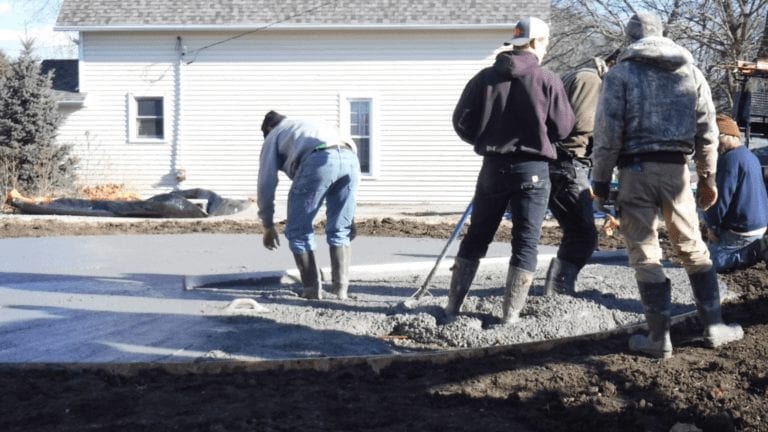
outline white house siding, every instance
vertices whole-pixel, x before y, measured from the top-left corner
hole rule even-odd
[[[363,178],[358,201],[374,203],[466,203],[470,201],[480,162],[470,146],[458,140],[450,124],[453,109],[466,81],[482,67],[492,63],[493,52],[509,35],[509,30],[429,30],[403,31],[260,31],[202,50],[198,49],[231,37],[236,33],[116,33],[98,32],[81,34],[80,90],[88,94],[85,107],[69,116],[60,131],[60,141],[74,143],[82,160],[84,183],[120,182],[148,197],[175,188],[207,188],[229,198],[255,197],[261,140],[260,124],[265,112],[272,108],[292,117],[315,116],[339,124],[340,94],[375,96],[378,158],[376,175]],[[127,143],[127,93],[163,95],[168,99],[166,116],[178,117],[178,122],[168,126],[166,144]],[[289,183],[284,177],[278,191],[278,200],[285,200]],[[178,63],[177,35],[186,51],[182,62]],[[176,184],[175,172],[183,168],[188,179]]]

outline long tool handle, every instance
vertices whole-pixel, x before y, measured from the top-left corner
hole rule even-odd
[[[423,296],[428,293],[428,285],[430,281],[450,247],[460,233],[467,220],[471,214],[473,206],[472,202],[470,202],[442,251],[437,259],[435,264],[428,275],[420,289],[416,293],[412,295],[412,298],[419,299]]]

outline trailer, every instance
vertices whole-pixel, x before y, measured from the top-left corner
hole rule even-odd
[[[762,167],[764,179],[768,189],[768,57],[754,62],[738,61],[735,70],[739,78],[741,85],[734,108],[735,118],[739,126],[743,129],[745,144],[758,158]]]
[[[750,141],[753,136],[760,136],[768,138],[768,59],[759,59],[754,62],[738,61],[735,71],[741,84],[734,108],[736,120],[740,127],[744,129],[746,144],[749,148]]]

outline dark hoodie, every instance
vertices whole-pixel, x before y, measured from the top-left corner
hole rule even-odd
[[[473,145],[477,154],[484,155],[519,153],[556,160],[555,148],[552,142],[562,140],[568,136],[575,123],[575,118],[560,80],[555,74],[542,68],[533,52],[508,52],[499,53],[493,66],[483,69],[468,82],[455,109],[453,116],[454,129],[461,139]]]

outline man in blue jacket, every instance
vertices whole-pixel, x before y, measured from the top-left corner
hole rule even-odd
[[[761,166],[757,158],[749,149],[742,145],[739,129],[736,122],[728,116],[720,114],[716,117],[719,130],[719,157],[717,165],[716,181],[719,194],[717,203],[703,214],[708,228],[710,255],[718,273],[747,268],[762,260],[768,261],[768,241],[764,236],[768,222],[768,197],[764,184]]]
[[[456,106],[453,117],[454,129],[461,139],[473,145],[475,152],[484,157],[476,186],[470,226],[455,260],[445,313],[449,318],[458,314],[476,273],[480,259],[484,257],[508,205],[512,214],[512,250],[504,293],[502,323],[516,322],[525,303],[537,264],[538,243],[550,193],[549,163],[557,158],[553,142],[565,139],[574,127],[575,119],[562,83],[558,77],[540,66],[549,42],[549,26],[538,18],[528,17],[517,22],[513,39],[507,42],[507,48],[497,55],[494,65],[483,69],[468,82]]]

